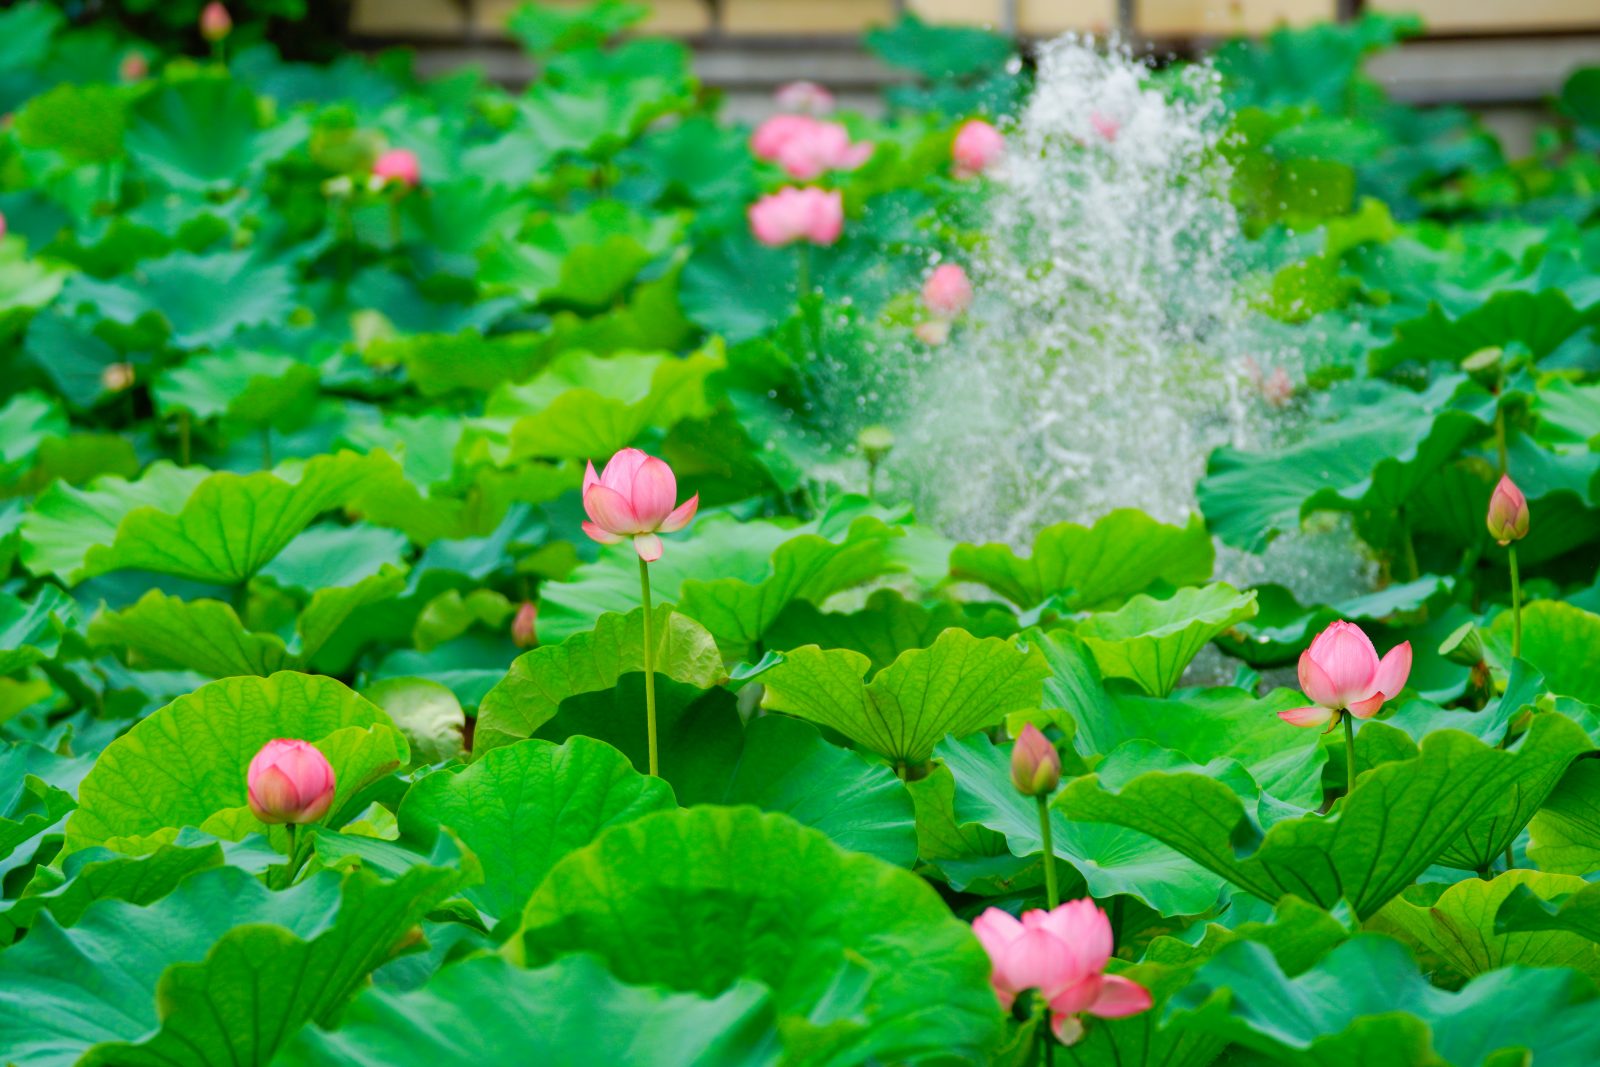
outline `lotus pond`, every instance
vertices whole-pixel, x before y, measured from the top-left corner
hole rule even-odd
[[[1086,41],[1019,52],[1008,38],[908,19],[866,41],[900,76],[872,117],[834,109],[825,86],[791,85],[757,128],[728,121],[676,42],[627,33],[643,9],[607,0],[587,8],[522,8],[509,24],[538,76],[512,91],[470,70],[422,80],[406,54],[291,62],[215,4],[160,45],[38,2],[0,10],[0,1055],[17,1067],[258,1064],[999,1065],[1590,1067],[1600,1052],[1600,68],[1569,78],[1526,159],[1510,158],[1471,112],[1394,103],[1361,65],[1417,28],[1392,17],[1280,33],[1158,68]]]

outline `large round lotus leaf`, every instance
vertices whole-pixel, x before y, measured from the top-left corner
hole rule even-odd
[[[714,996],[750,978],[770,987],[790,1061],[826,1064],[983,1062],[999,1037],[1000,1013],[988,980],[988,959],[978,942],[920,877],[871,857],[842,851],[823,834],[783,816],[745,808],[702,807],[658,813],[610,830],[557,864],[528,904],[522,933],[507,946],[511,953],[540,963],[577,950],[597,953],[622,980]]]

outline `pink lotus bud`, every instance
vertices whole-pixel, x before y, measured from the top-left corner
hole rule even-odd
[[[826,88],[812,81],[801,80],[787,83],[775,92],[775,100],[780,109],[786,112],[793,112],[816,115],[826,114],[832,111],[835,103],[833,96]]]
[[[217,0],[213,0],[203,8],[199,20],[200,33],[205,40],[214,43],[219,42],[229,35],[233,25],[231,17],[224,5]]]
[[[1014,744],[1011,761],[1011,780],[1018,792],[1027,797],[1048,796],[1058,786],[1061,775],[1061,762],[1059,754],[1054,746],[1037,727],[1030,723],[1024,727]]]
[[[770,161],[777,161],[786,145],[793,139],[808,135],[817,124],[817,120],[807,115],[781,114],[767,119],[756,128],[751,137],[750,146],[752,153],[758,158]]]
[[[663,545],[656,533],[681,531],[691,521],[698,507],[698,494],[676,507],[677,489],[675,475],[668,464],[637,449],[623,448],[608,461],[602,473],[597,476],[591,461],[587,466],[582,489],[583,506],[590,519],[581,525],[584,533],[601,544],[615,544],[629,538],[641,559],[651,563],[662,557]]]
[[[971,177],[985,172],[999,162],[1003,155],[1005,145],[1004,138],[994,126],[982,120],[975,119],[967,122],[959,130],[952,144],[952,155],[957,177]]]
[[[518,648],[534,648],[538,643],[536,632],[537,606],[533,601],[523,601],[514,616],[511,628],[511,636]]]
[[[871,155],[875,147],[870,143],[851,144],[847,129],[838,123],[813,121],[804,129],[787,138],[777,152],[776,160],[790,176],[807,182],[829,171],[848,171],[859,168]]]
[[[247,772],[248,802],[252,813],[265,824],[303,824],[318,821],[328,812],[335,795],[335,776],[330,764],[320,751],[308,742],[292,739],[278,739],[267,742],[251,761]]]
[[[1034,989],[1050,1006],[1054,1031],[1065,1044],[1082,1034],[1081,1014],[1115,1019],[1148,1010],[1152,1002],[1147,990],[1124,977],[1104,973],[1114,946],[1109,920],[1091,898],[1068,902],[1052,910],[1025,911],[1020,921],[998,908],[989,908],[973,921],[973,930],[991,959],[991,982],[1003,1008],[1009,1011],[1016,997],[1025,990]]]
[[[1492,494],[1489,503],[1487,517],[1487,529],[1502,547],[1527,536],[1530,525],[1530,512],[1526,498],[1508,475],[1503,475]]]
[[[132,386],[136,379],[136,372],[132,364],[125,362],[119,362],[105,366],[101,373],[100,380],[102,388],[108,392],[120,392]]]
[[[938,317],[952,319],[966,311],[973,299],[973,288],[963,268],[953,263],[940,265],[930,274],[923,287],[922,296],[925,306]]]
[[[119,66],[119,79],[124,82],[138,82],[147,76],[149,69],[148,59],[141,53],[136,51],[127,53],[123,58]]]
[[[415,154],[407,149],[397,148],[386,151],[377,158],[372,167],[372,176],[386,182],[397,182],[409,188],[417,186],[421,182],[420,164]]]
[[[1116,140],[1121,128],[1120,122],[1112,117],[1096,111],[1091,113],[1089,120],[1092,128],[1105,142],[1112,142]]]
[[[1302,689],[1314,705],[1279,712],[1279,717],[1292,724],[1305,727],[1337,724],[1340,713],[1347,711],[1358,718],[1369,718],[1404,688],[1412,663],[1412,650],[1408,641],[1396,646],[1380,660],[1371,641],[1359,627],[1349,622],[1335,621],[1315,638],[1299,659],[1299,678]]]
[[[920,340],[933,347],[941,346],[948,341],[951,329],[950,321],[943,319],[932,319],[916,324],[913,328],[914,335]]]
[[[779,247],[801,240],[824,246],[833,244],[841,234],[843,221],[842,195],[837,191],[829,191],[816,187],[787,187],[762,198],[748,208],[748,218],[753,234],[760,243],[773,247]]]

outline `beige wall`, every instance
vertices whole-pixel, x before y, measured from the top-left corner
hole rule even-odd
[[[1153,37],[1217,36],[1264,32],[1282,24],[1299,25],[1336,16],[1336,0],[1134,0],[1138,32]],[[1600,0],[1368,0],[1369,8],[1419,13],[1432,33],[1483,34],[1530,31],[1600,29]],[[896,0],[723,0],[723,32],[740,36],[850,36],[895,19]],[[462,5],[452,0],[355,0],[353,24],[358,33],[460,37],[467,31]],[[1018,31],[1031,36],[1052,36],[1068,29],[1103,34],[1115,25],[1116,0],[1012,0]],[[1006,13],[1006,0],[904,0],[904,7],[929,20],[1001,27]],[[643,27],[648,32],[681,35],[711,33],[710,6],[702,0],[651,0],[652,14]],[[480,31],[496,35],[520,0],[476,0]]]
[[[1461,33],[1482,34],[1500,32],[1600,29],[1600,0],[1424,0],[1406,0],[1402,3],[1388,3],[1375,0],[1367,6],[1375,9],[1419,14],[1431,33]]]

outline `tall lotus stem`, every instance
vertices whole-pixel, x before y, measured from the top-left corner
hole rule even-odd
[[[1508,549],[1508,555],[1513,621],[1512,653],[1514,658],[1520,658],[1522,646],[1521,599],[1519,567],[1515,545],[1510,545]]]
[[[648,564],[642,557],[639,562],[643,614],[643,666],[645,681],[649,774],[659,777],[657,715],[654,679],[655,646],[653,634],[652,606]]]
[[[1347,796],[1353,793],[1357,773],[1356,762],[1354,723],[1354,717],[1346,711],[1342,715],[1347,765]]]
[[[1048,795],[1041,795],[1036,798],[1038,810],[1044,858],[1044,868],[1047,906],[1052,910],[1060,904],[1060,898],[1054,859],[1049,803]]]
[[[1519,657],[1521,652],[1521,599],[1520,576],[1515,543],[1527,536],[1530,526],[1530,511],[1524,495],[1508,475],[1503,475],[1493,491],[1489,503],[1486,523],[1488,530],[1500,545],[1507,548],[1511,592],[1513,623],[1513,658]]]
[[[1050,909],[1056,908],[1060,902],[1055,868],[1049,805],[1049,796],[1059,784],[1061,772],[1061,759],[1055,748],[1037,727],[1030,723],[1022,730],[1013,748],[1011,762],[1011,780],[1020,794],[1036,798],[1041,834],[1047,903]]]

